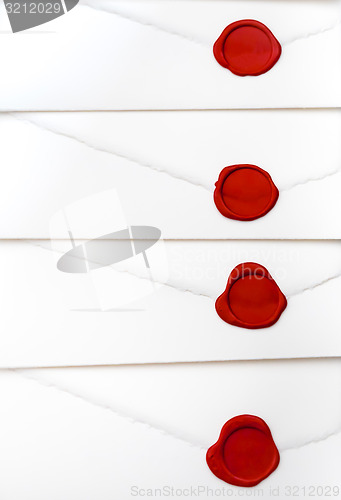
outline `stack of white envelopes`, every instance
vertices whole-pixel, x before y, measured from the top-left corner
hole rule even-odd
[[[124,500],[134,497],[175,498],[259,495],[263,498],[339,497],[341,456],[340,336],[341,254],[341,0],[80,0],[50,21],[13,33],[6,3],[0,2],[0,47],[2,67],[0,82],[0,297],[0,394],[2,403],[0,417],[1,500]],[[276,470],[252,490],[229,484],[214,476],[206,462],[206,452],[217,440],[224,424],[233,417],[246,414],[259,416],[268,424],[281,458]],[[238,264],[254,262],[267,269],[288,302],[279,320],[267,328],[243,328],[221,320],[214,302],[224,292],[231,272]],[[256,19],[269,28],[283,48],[278,62],[264,75],[240,77],[219,65],[213,55],[213,45],[226,26],[243,19]],[[233,165],[255,165],[267,172],[278,190],[278,201],[266,215],[247,222],[222,216],[214,201],[215,185],[223,168]]]

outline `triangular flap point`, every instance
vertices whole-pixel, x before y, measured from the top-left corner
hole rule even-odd
[[[69,11],[73,9],[79,2],[79,0],[64,0],[67,11]]]

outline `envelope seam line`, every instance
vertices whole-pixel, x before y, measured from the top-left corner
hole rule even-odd
[[[192,186],[199,187],[213,195],[213,187],[211,190],[207,185],[192,180],[186,177],[175,174],[166,169],[156,167],[149,162],[144,162],[138,159],[119,152],[99,147],[75,136],[52,128],[41,124],[27,118],[20,117],[16,112],[7,113],[17,120],[28,124],[48,133],[68,139],[84,146],[96,152],[111,155],[122,159],[158,173],[167,175],[173,178],[187,183]],[[312,182],[318,182],[334,176],[341,172],[341,167],[340,167],[330,172],[314,178],[307,178],[306,180],[300,181],[285,188],[280,188],[280,193],[284,193],[297,187],[305,185]]]
[[[306,34],[306,35],[291,39],[291,40],[284,41],[281,46],[286,46],[294,43],[298,41],[301,41],[307,39],[332,31],[338,27],[341,23],[341,19],[340,18],[337,22],[332,25],[327,26],[315,32],[311,32]]]
[[[25,374],[25,369],[10,369],[9,371],[14,373],[27,380],[29,380],[49,389],[52,389],[77,399],[89,405],[109,412],[113,414],[117,417],[129,422],[132,425],[139,425],[146,428],[149,431],[155,432],[161,435],[181,442],[192,448],[194,448],[200,451],[206,451],[208,447],[188,440],[161,427],[153,425],[147,421],[141,419],[137,419],[108,405],[102,403],[96,402],[77,393],[50,381]],[[333,437],[338,436],[341,432],[341,430],[338,426],[335,431],[326,434],[319,438],[314,438],[299,445],[285,448],[286,447],[280,447],[281,453],[298,450],[308,446],[317,444],[324,442]]]
[[[291,294],[286,294],[286,297],[289,299],[320,287],[327,283],[341,278],[341,273],[327,278],[318,283],[312,285]],[[170,284],[161,282],[154,279],[154,282],[159,285],[168,287],[176,291],[183,293],[188,293],[197,296],[207,298],[214,301],[215,297],[188,289]],[[45,247],[38,243],[33,243],[32,240],[26,240],[25,243],[42,249],[48,251],[54,251]],[[119,272],[126,273],[139,279],[145,280],[149,280],[149,278],[139,276],[129,271],[125,270],[116,270]]]
[[[212,43],[205,42],[202,40],[191,37],[181,32],[170,30],[153,22],[151,22],[121,12],[112,8],[107,8],[95,6],[84,0],[83,6],[98,11],[100,11],[111,14],[134,23],[174,36],[178,37],[184,40],[188,41],[205,48],[211,48]],[[313,31],[301,36],[281,42],[282,46],[286,46],[294,43],[320,35],[333,30],[339,26],[341,22],[341,18],[337,23],[322,28],[317,31]]]
[[[113,408],[110,406],[102,403],[96,402],[77,393],[46,380],[39,378],[30,376],[23,372],[25,370],[17,369],[11,369],[11,371],[26,379],[34,382],[40,385],[60,392],[77,399],[85,403],[100,409],[113,413],[115,416],[127,421],[133,425],[137,424],[162,435],[179,441],[193,448],[203,451],[207,449],[207,448],[199,444],[189,441],[184,438],[166,430],[161,427],[151,424],[147,421],[141,419],[137,419],[123,412]]]
[[[311,182],[316,182],[324,180],[330,177],[332,177],[338,174],[340,174],[341,170],[341,167],[336,168],[338,169],[333,170],[333,171],[318,177],[313,178],[309,178],[303,181],[297,182],[298,183],[292,185],[285,188],[281,188],[280,191],[282,193],[296,188],[296,187],[305,185]]]
[[[8,114],[15,119],[24,123],[27,123],[43,131],[68,139],[84,146],[94,151],[116,157],[122,159],[158,173],[169,176],[178,181],[186,182],[192,186],[199,187],[212,194],[214,189],[211,190],[205,185],[193,181],[185,177],[172,173],[167,170],[156,167],[149,163],[146,163],[122,153],[111,151],[107,149],[95,146],[70,134],[55,130],[47,126],[36,123],[35,121],[20,117],[15,113],[12,112]]]
[[[156,30],[169,35],[177,37],[181,39],[192,43],[206,49],[211,49],[210,44],[201,40],[192,37],[180,32],[171,30],[154,23],[146,21],[142,19],[120,12],[117,10],[100,7],[90,4],[84,0],[82,6],[98,11],[107,13],[140,25],[149,28]]]

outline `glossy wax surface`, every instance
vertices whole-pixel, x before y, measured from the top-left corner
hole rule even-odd
[[[242,20],[231,24],[226,28],[216,42],[214,48],[214,54],[219,64],[229,69],[235,74],[241,76],[257,76],[270,70],[277,62],[281,54],[281,45],[269,29],[263,24],[255,20]]]
[[[286,298],[266,268],[258,263],[251,262],[241,264],[234,268],[229,277],[225,291],[218,298],[215,305],[217,313],[225,322],[242,328],[252,329],[267,328],[276,323],[287,306],[287,302]]]
[[[226,217],[237,220],[248,221],[262,217],[268,213],[274,206],[278,200],[279,192],[272,179],[269,173],[255,165],[240,164],[227,167],[220,173],[214,194],[214,201],[220,213]]]
[[[229,297],[229,303],[233,314],[239,319],[244,322],[251,324],[266,322],[276,313],[278,306],[280,290],[274,281],[270,280],[266,277],[252,276],[246,276],[236,281],[230,290]]]
[[[251,487],[258,484],[272,473],[277,467],[279,463],[279,453],[272,437],[270,429],[264,421],[258,417],[251,415],[240,415],[229,420],[223,427],[218,440],[207,452],[207,463],[212,472],[219,478],[230,484],[246,487]]]

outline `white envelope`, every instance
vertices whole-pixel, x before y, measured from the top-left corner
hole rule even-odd
[[[0,399],[0,500],[121,500],[173,492],[177,498],[223,496],[260,496],[267,499],[339,496],[341,433],[340,366],[341,346],[339,305],[341,288],[340,198],[341,178],[341,0],[83,0],[64,16],[29,31],[13,34],[0,0],[0,44],[2,69],[0,81],[0,257]],[[282,458],[277,471],[252,491],[226,485],[211,473],[205,462],[206,449],[216,441],[223,424],[233,416],[246,413],[258,415],[268,423]],[[235,265],[251,260],[266,266],[289,301],[278,323],[266,330],[250,331],[227,325],[217,316],[214,305]],[[243,17],[264,21],[282,44],[283,54],[272,70],[257,78],[239,78],[219,66],[212,54],[213,43],[227,24]],[[213,203],[214,184],[225,165],[251,162],[268,171],[281,192],[277,205],[266,217],[247,224],[222,218]],[[86,253],[75,268],[59,265],[67,254],[105,236],[122,231],[129,233],[128,245],[133,255],[107,266]],[[143,238],[134,238],[134,227],[160,230],[160,238],[145,252]]]
[[[303,491],[337,492],[340,466],[340,427],[341,409],[339,393],[340,360],[297,360],[293,361],[231,363],[104,368],[4,371],[0,375],[0,395],[3,407],[0,417],[0,462],[3,473],[0,489],[1,498],[20,500],[37,500],[69,498],[73,500],[114,499],[128,500],[137,491],[142,496],[148,490],[171,487],[179,491],[178,498],[185,498],[189,488],[203,488],[199,498],[208,498],[206,487],[220,493],[223,488],[233,496],[257,496],[270,500],[278,490],[280,499],[292,488],[299,492],[297,498],[304,498]],[[217,479],[206,466],[205,456],[207,448],[217,440],[222,425],[233,416],[244,413],[256,414],[267,422],[280,452],[280,465],[271,476],[254,489],[249,490],[233,487]],[[21,481],[16,480],[19,472]]]
[[[61,272],[56,265],[56,245],[53,252],[49,241],[13,242],[0,243],[0,270],[2,278],[0,285],[2,312],[0,316],[0,367],[65,366],[187,361],[314,357],[341,355],[339,300],[341,288],[340,242],[284,242],[236,241],[186,242],[164,241],[170,274],[166,282],[159,281],[164,270],[157,252],[155,262],[152,251],[149,270],[158,286],[154,292],[136,298],[136,292],[140,293],[140,283],[149,279],[141,254],[121,261],[118,268],[109,268],[110,273],[105,279],[96,275],[106,269],[93,270],[90,274],[76,274]],[[250,261],[259,263],[267,268],[288,300],[288,306],[277,323],[270,328],[253,331],[229,325],[220,319],[215,310],[215,300],[224,291],[229,274],[237,264]],[[115,303],[114,292],[123,279],[125,294],[131,289],[131,303]],[[62,257],[71,247],[70,241],[60,240],[57,258]]]
[[[341,217],[341,142],[341,110],[245,110],[241,111],[94,113],[19,113],[0,116],[0,132],[2,139],[0,154],[0,166],[3,180],[0,185],[0,238],[49,238],[50,218],[59,210],[81,199],[114,188],[121,200],[124,216],[131,225],[148,225],[158,227],[166,239],[336,239],[341,237],[341,226],[337,222]],[[280,192],[277,204],[266,216],[251,222],[236,221],[223,217],[216,208],[213,199],[214,185],[224,167],[239,163],[249,163],[257,165],[269,173]],[[86,216],[79,238],[90,238]],[[56,231],[53,238],[65,238],[64,231]]]
[[[341,84],[341,12],[339,0],[307,1],[300,0],[279,2],[236,0],[217,1],[207,0],[201,2],[191,1],[154,0],[150,1],[83,0],[71,12],[32,31],[12,34],[3,4],[1,6],[0,43],[1,55],[0,110],[104,110],[127,109],[213,109],[240,108],[332,107],[341,106],[340,88]],[[283,52],[279,62],[267,73],[258,77],[241,78],[234,75],[219,65],[213,57],[212,46],[227,25],[239,19],[257,19],[267,25],[281,43]]]

